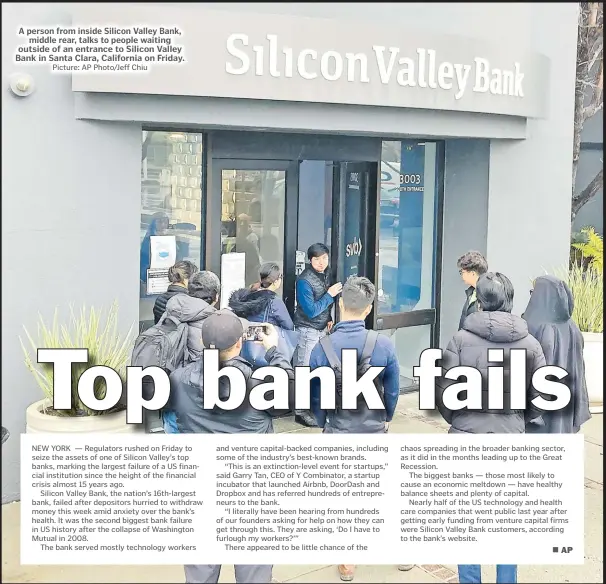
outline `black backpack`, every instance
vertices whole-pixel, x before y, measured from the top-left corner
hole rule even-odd
[[[145,367],[156,366],[165,370],[168,375],[189,361],[189,352],[187,348],[188,332],[188,325],[173,317],[167,316],[166,312],[158,323],[141,333],[135,342],[131,360],[131,366]],[[143,379],[143,397],[148,400],[153,397],[153,381],[148,376]]]
[[[335,387],[337,396],[336,405],[336,409],[342,409],[342,377],[341,362],[335,351],[330,338],[329,334],[320,340],[321,345],[329,362],[331,367],[335,373]],[[368,331],[362,354],[359,356],[357,372],[358,379],[362,377],[371,367],[370,362],[379,334],[377,331],[372,330]],[[375,377],[373,381],[384,404],[384,392],[382,384],[379,378]],[[367,407],[366,401],[362,395],[358,395],[357,400],[357,408]]]

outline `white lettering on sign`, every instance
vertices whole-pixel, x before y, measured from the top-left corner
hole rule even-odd
[[[353,242],[346,245],[346,257],[359,256],[361,255],[362,249],[363,247],[361,238],[354,237]]]
[[[316,50],[307,48],[296,53],[291,47],[281,46],[277,34],[269,34],[265,36],[266,43],[250,46],[249,35],[235,32],[226,39],[227,53],[236,60],[227,59],[224,70],[231,75],[245,75],[252,70],[256,76],[286,77],[291,79],[295,73],[300,77],[307,80],[322,79],[333,82],[345,76],[348,82],[370,83],[372,77],[384,85],[394,82],[403,87],[417,87],[453,91],[456,100],[460,100],[470,86],[472,92],[524,98],[523,86],[524,76],[517,61],[508,69],[493,67],[486,58],[476,57],[473,64],[459,63],[439,59],[439,55],[434,49],[417,48],[414,56],[401,55],[400,48],[374,45],[368,53],[341,53],[332,49],[320,53]],[[468,82],[472,74],[473,86]]]
[[[421,175],[419,174],[400,174],[400,184],[417,184],[417,185],[421,183]]]
[[[477,92],[488,92],[497,95],[513,95],[523,97],[523,92],[522,83],[524,76],[519,69],[519,64],[515,62],[514,71],[502,70],[497,68],[491,69],[489,61],[481,58],[475,58],[476,67],[475,84],[473,90]]]

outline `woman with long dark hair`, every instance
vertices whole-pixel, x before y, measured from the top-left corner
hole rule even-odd
[[[156,300],[153,309],[154,319],[154,323],[157,324],[166,310],[166,306],[169,299],[176,294],[188,294],[188,283],[190,278],[199,271],[198,267],[190,261],[184,260],[175,263],[168,271],[168,277],[170,284],[166,292],[160,295]]]
[[[529,425],[526,429],[527,433],[577,433],[582,425],[590,419],[589,400],[586,384],[583,351],[584,342],[580,329],[572,319],[574,300],[571,290],[563,281],[555,277],[546,275],[536,278],[529,303],[523,317],[527,324],[530,334],[538,340],[542,347],[547,365],[563,368],[569,375],[559,381],[571,389],[571,402],[562,410],[543,413],[544,426]]]
[[[244,318],[252,322],[265,322],[286,330],[294,331],[294,324],[283,301],[276,293],[282,283],[282,272],[280,266],[274,262],[267,262],[262,265],[259,271],[259,280],[248,289],[244,288],[234,291],[230,297],[228,305],[239,317]]]

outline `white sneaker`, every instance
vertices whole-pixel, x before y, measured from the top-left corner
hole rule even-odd
[[[397,566],[399,571],[409,571],[414,567],[414,563],[413,565],[399,565]]]

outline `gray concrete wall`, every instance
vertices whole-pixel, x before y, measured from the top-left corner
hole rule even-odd
[[[587,226],[593,226],[598,233],[603,233],[603,190],[601,189],[596,195],[585,204],[578,212],[573,225],[573,229],[577,231]],[[582,149],[579,159],[579,164],[577,172],[577,189],[584,189],[593,179],[597,173],[603,166],[603,150],[587,149]]]
[[[514,312],[521,313],[527,304],[529,285],[532,279],[543,272],[567,265],[569,253],[571,194],[571,169],[573,133],[574,92],[577,22],[577,5],[573,3],[551,4],[528,3],[530,17],[525,25],[530,26],[530,38],[533,48],[549,56],[553,65],[553,74],[548,89],[551,104],[549,119],[528,121],[528,139],[521,141],[491,140],[487,243],[487,257],[490,267],[506,274],[511,280],[517,292],[514,301]]]
[[[582,143],[598,143],[603,144],[603,109],[585,122],[582,134]]]
[[[205,2],[204,8],[240,12],[268,13],[330,18],[343,22],[350,20],[359,20],[379,24],[400,19],[403,30],[421,28],[443,33],[456,34],[494,42],[520,46],[526,43],[531,31],[531,24],[529,20],[530,6],[523,3],[504,4],[480,3],[424,3],[420,2],[399,4],[378,2],[350,3],[345,10],[342,3],[260,3],[225,3]],[[185,3],[173,3],[157,2],[153,6],[180,7],[190,7]],[[557,4],[546,4],[547,8]],[[544,24],[549,27],[549,20]]]
[[[305,133],[362,136],[387,136],[392,138],[418,136],[435,138],[452,137],[521,139],[526,137],[526,119],[507,116],[493,116],[460,112],[444,112],[400,108],[396,117],[390,108],[366,106],[283,102],[270,102],[258,100],[146,95],[100,94],[76,94],[76,116],[81,119],[116,121],[136,121],[149,125],[163,127],[167,125],[186,128],[229,129],[236,127],[247,131]]]
[[[465,286],[461,280],[456,263],[458,258],[468,250],[476,250],[486,254],[487,233],[490,143],[486,140],[461,140],[446,140],[444,183],[444,205],[440,323],[440,346],[444,349],[457,330],[465,297]]]
[[[603,164],[603,111],[601,111],[586,122],[583,129],[581,149],[577,174],[577,190],[585,188],[593,179]],[[599,233],[603,234],[603,188],[594,197],[580,209],[573,224],[574,231],[578,231],[585,226],[593,226]]]
[[[25,408],[43,397],[33,378],[24,365],[19,340],[24,326],[35,335],[38,312],[48,321],[57,306],[64,316],[70,305],[107,306],[115,299],[120,305],[120,328],[125,332],[138,317],[141,128],[136,124],[78,121],[74,117],[74,102],[69,77],[50,74],[38,68],[32,71],[38,88],[30,97],[18,98],[6,89],[2,105],[3,145],[2,282],[2,423],[12,434],[2,448],[2,501],[7,502],[19,497],[19,434],[25,429]],[[3,77],[15,71],[11,61],[16,37],[7,33],[21,24],[38,25],[69,24],[69,19],[64,12],[32,4],[9,4],[2,7],[4,35],[2,39]]]

